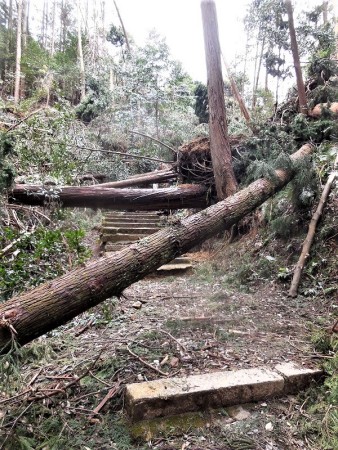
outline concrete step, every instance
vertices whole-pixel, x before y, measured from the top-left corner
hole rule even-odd
[[[217,408],[265,400],[272,397],[294,394],[308,386],[312,380],[320,378],[322,374],[322,370],[301,368],[291,363],[283,363],[272,369],[262,368],[243,369],[235,371],[223,371],[190,376],[181,378],[169,378],[145,382],[130,384],[126,386],[125,407],[128,415],[134,421],[174,415],[211,408]]]
[[[122,241],[117,243],[107,242],[107,244],[105,250],[105,254],[108,256],[117,251],[123,250],[125,248],[135,243],[135,241]]]
[[[139,234],[122,234],[118,233],[116,234],[103,234],[101,237],[101,242],[112,242],[112,243],[124,241],[127,242],[134,242],[145,237],[145,235]]]
[[[152,227],[146,227],[130,228],[125,226],[123,227],[108,227],[106,226],[101,228],[102,233],[105,235],[124,234],[136,234],[149,235],[155,233],[160,230],[158,229],[160,228]]]
[[[156,270],[159,272],[169,272],[184,271],[193,267],[189,257],[178,257],[168,263],[163,265]]]
[[[145,219],[158,220],[161,218],[157,215],[155,214],[149,215],[151,214],[121,214],[115,213],[117,214],[105,214],[105,218],[107,219],[111,219],[122,218],[131,220],[136,219]]]
[[[176,263],[175,260],[167,264],[163,265],[156,270],[159,272],[169,272],[184,271],[193,267],[191,263]]]
[[[161,224],[162,223],[151,220],[146,220],[148,221],[142,220],[135,220],[131,222],[132,221],[122,220],[105,220],[102,222],[102,226],[114,227],[118,227],[118,226],[134,228],[141,227],[156,227],[160,228]]]

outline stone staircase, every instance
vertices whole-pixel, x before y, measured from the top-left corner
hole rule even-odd
[[[165,226],[167,222],[167,218],[156,213],[152,212],[110,212],[105,214],[102,224],[100,239],[101,241],[100,248],[107,253],[118,251],[130,245],[136,241],[159,231],[161,227]],[[166,273],[186,270],[193,267],[188,257],[178,257],[169,263],[164,265],[156,270],[160,273]]]
[[[105,252],[112,252],[120,250],[134,242],[158,231],[164,222],[158,214],[145,212],[140,213],[117,212],[106,214],[102,224],[101,233],[101,242],[105,247]]]

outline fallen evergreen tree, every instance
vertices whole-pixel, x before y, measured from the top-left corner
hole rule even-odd
[[[98,185],[88,186],[67,186],[63,187],[32,185],[21,185],[19,184],[14,186],[9,196],[11,202],[19,203],[34,206],[48,206],[49,203],[58,203],[62,207],[75,207],[98,208],[117,210],[149,210],[170,209],[193,208],[203,208],[207,206],[208,189],[202,185],[189,185],[187,184],[176,187],[157,189],[129,189],[104,187]]]
[[[249,186],[220,202],[171,226],[141,240],[127,248],[113,254],[88,263],[50,282],[45,283],[32,290],[13,298],[0,306],[0,348],[4,351],[10,349],[13,339],[22,345],[63,324],[85,311],[112,296],[121,296],[124,289],[166,263],[214,235],[229,228],[281,189],[293,178],[295,171],[278,169],[271,180],[263,178],[253,182]],[[291,156],[291,161],[298,162],[312,153],[314,146],[307,144]]]

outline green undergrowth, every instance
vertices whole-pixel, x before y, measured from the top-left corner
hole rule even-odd
[[[313,343],[316,349],[321,352],[327,354],[328,358],[323,365],[323,367],[327,375],[326,379],[323,385],[312,389],[306,392],[303,399],[305,414],[301,419],[301,432],[313,446],[312,448],[319,448],[325,450],[334,450],[338,448],[338,339],[337,334],[330,335],[328,332],[320,331],[313,334]]]
[[[53,225],[51,227],[39,226],[29,231],[21,231],[9,226],[0,227],[0,246],[3,250],[8,246],[12,246],[0,256],[0,301],[4,301],[12,296],[37,285],[61,275],[74,266],[84,261],[89,255],[88,249],[81,243],[84,236],[84,231],[76,228],[72,229],[64,229],[63,226]]]

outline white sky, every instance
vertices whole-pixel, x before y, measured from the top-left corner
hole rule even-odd
[[[160,34],[166,36],[173,58],[181,61],[185,70],[196,80],[205,81],[206,75],[202,25],[200,5],[200,0],[118,0],[118,5],[128,33],[132,35],[138,44],[142,44],[151,29],[155,28]],[[231,60],[235,55],[236,51],[244,52],[245,38],[242,19],[245,14],[245,6],[249,0],[216,0],[221,45],[225,58]],[[113,17],[117,16],[110,1]]]
[[[165,36],[173,58],[181,61],[185,70],[191,75],[194,80],[206,82],[206,74],[202,24],[200,4],[202,0],[116,0],[127,31],[135,40],[136,44],[142,45],[148,35],[150,30],[155,29],[160,35]],[[244,31],[243,20],[246,11],[246,7],[250,0],[215,0],[217,10],[221,48],[226,59],[230,62],[235,58],[236,54],[244,55],[246,35]],[[119,25],[117,14],[112,0],[105,0],[105,22],[107,27],[112,23]],[[33,15],[30,19],[40,24],[43,0],[31,0]],[[298,10],[307,8],[308,4],[317,5],[321,4],[323,0],[294,0],[293,3]],[[99,5],[102,0],[80,0],[84,12],[84,5],[88,1],[90,10],[95,4]],[[338,0],[331,0],[331,5],[335,7],[338,15]],[[76,1],[74,0],[74,7],[76,12]]]

